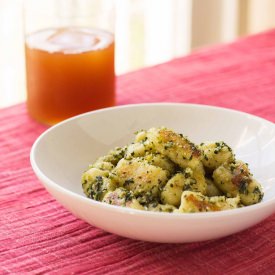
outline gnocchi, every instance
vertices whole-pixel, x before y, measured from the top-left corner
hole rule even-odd
[[[142,130],[137,133],[133,142],[127,146],[121,148],[117,147],[106,155],[97,159],[82,175],[82,187],[85,194],[89,198],[113,205],[128,207],[141,210],[175,213],[185,213],[219,211],[246,206],[260,202],[264,196],[261,186],[252,176],[246,163],[236,159],[232,149],[225,143],[221,141],[196,145],[184,136],[164,127]]]

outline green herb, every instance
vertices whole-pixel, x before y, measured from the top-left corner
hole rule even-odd
[[[247,185],[248,185],[246,180],[244,179],[243,178],[240,182],[239,187],[239,192],[242,194],[248,194]]]
[[[130,192],[126,192],[125,198],[125,202],[131,201],[133,198],[133,194]]]
[[[126,187],[133,183],[134,183],[134,179],[132,178],[128,179],[126,179],[123,185],[124,186]]]
[[[253,191],[253,192],[255,195],[259,195],[259,200],[260,202],[263,198],[263,194],[258,186],[256,186]]]

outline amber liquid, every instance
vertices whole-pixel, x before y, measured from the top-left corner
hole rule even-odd
[[[94,29],[70,27],[72,28],[48,29],[37,32],[27,36],[25,45],[26,51],[27,91],[27,103],[29,112],[32,117],[41,122],[46,124],[51,125],[78,114],[89,111],[105,107],[113,106],[115,103],[114,48],[114,40],[112,34]]]

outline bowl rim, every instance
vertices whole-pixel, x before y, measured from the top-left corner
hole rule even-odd
[[[68,196],[74,197],[76,200],[80,200],[93,206],[106,209],[107,210],[130,215],[142,216],[166,219],[189,219],[193,220],[226,217],[238,215],[253,212],[260,209],[269,207],[274,204],[275,207],[275,197],[263,202],[241,208],[219,211],[200,212],[190,213],[172,213],[148,211],[113,205],[94,200],[83,196],[57,184],[42,172],[35,160],[35,156],[37,148],[42,139],[55,129],[63,125],[79,119],[82,117],[89,116],[94,114],[116,110],[132,108],[137,108],[161,106],[165,106],[169,107],[176,106],[187,108],[203,108],[228,112],[246,116],[254,120],[266,123],[270,126],[275,128],[275,124],[269,120],[241,111],[233,109],[209,105],[188,103],[160,102],[148,103],[128,104],[105,108],[84,113],[67,119],[47,129],[41,134],[38,137],[34,142],[31,148],[30,155],[30,162],[33,170],[42,183],[44,187],[47,186],[56,189],[60,192],[64,193]]]

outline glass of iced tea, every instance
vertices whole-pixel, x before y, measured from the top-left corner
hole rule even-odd
[[[114,59],[115,55],[114,26],[114,17],[113,0],[26,0],[24,4],[25,32],[26,75],[27,89],[27,105],[29,113],[34,119],[45,124],[52,125],[70,117],[93,110],[115,105],[115,78]]]

